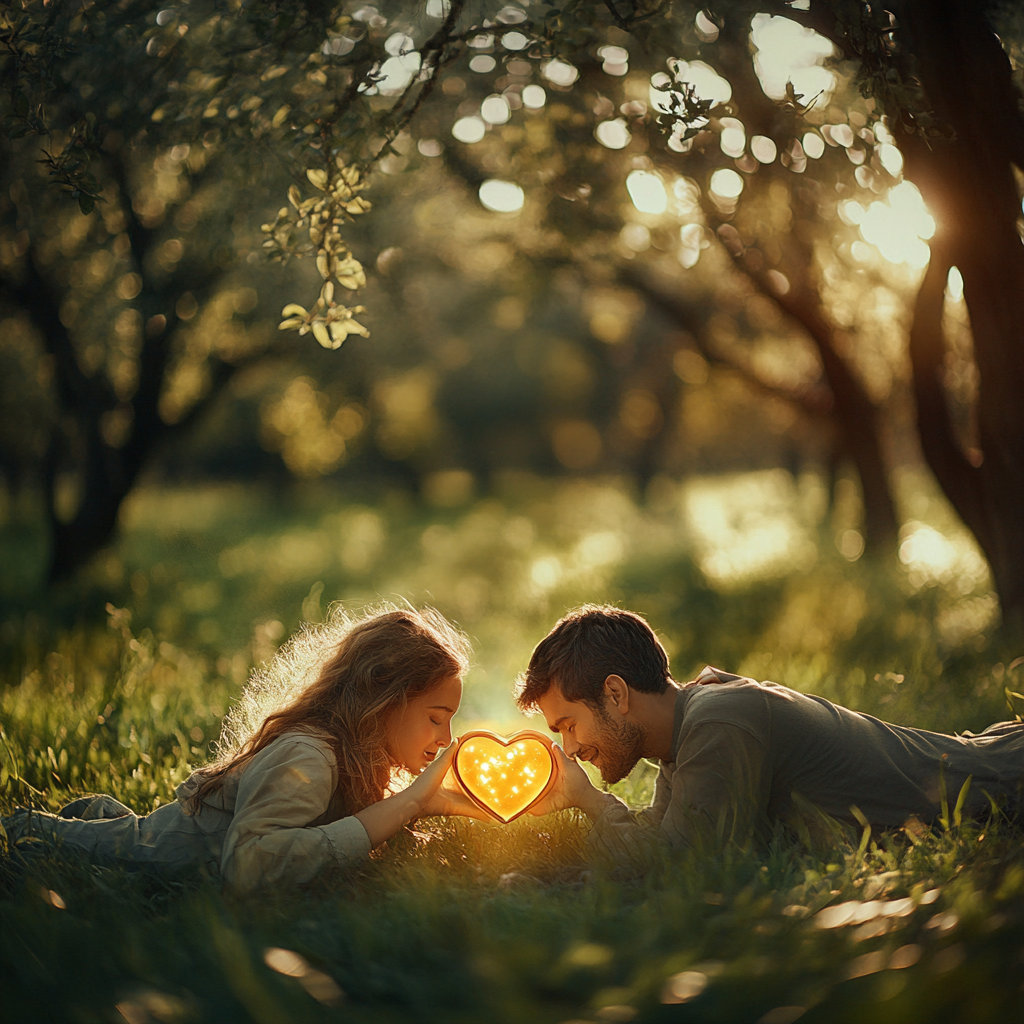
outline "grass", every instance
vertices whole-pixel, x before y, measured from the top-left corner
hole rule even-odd
[[[83,790],[109,792],[143,812],[171,798],[173,786],[206,757],[222,716],[254,661],[266,658],[301,618],[316,619],[330,600],[428,599],[467,628],[478,651],[458,727],[516,725],[508,684],[561,610],[582,600],[613,600],[646,613],[667,641],[678,679],[710,662],[805,689],[894,721],[946,730],[976,728],[1009,716],[1006,690],[1021,691],[1016,650],[985,627],[986,580],[969,577],[966,550],[939,505],[917,505],[916,518],[947,540],[944,558],[907,558],[901,567],[847,562],[831,550],[832,524],[794,493],[772,519],[741,522],[717,541],[693,516],[694,494],[663,489],[642,506],[613,482],[548,485],[513,479],[498,497],[458,509],[424,510],[395,495],[377,495],[356,506],[322,490],[282,497],[234,488],[142,493],[128,511],[119,546],[73,587],[52,595],[31,589],[41,549],[28,517],[12,513],[0,530],[0,556],[13,570],[0,581],[0,727],[0,810],[26,802],[53,809]],[[861,1022],[1007,1022],[1024,1012],[1024,836],[1006,824],[954,822],[926,834],[848,835],[816,847],[779,835],[768,849],[675,857],[631,878],[605,877],[585,868],[583,823],[567,814],[501,828],[465,821],[423,823],[390,843],[359,872],[325,878],[310,889],[239,901],[201,877],[169,883],[40,855],[24,870],[0,859],[0,978],[5,1018],[14,1021],[416,1021]],[[649,797],[652,771],[642,764],[620,790],[634,804]],[[872,906],[848,924],[819,912],[851,901]]]

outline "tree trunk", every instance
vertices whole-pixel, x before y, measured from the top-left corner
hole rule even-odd
[[[833,395],[833,417],[837,426],[839,454],[852,460],[860,479],[864,516],[863,522],[865,549],[873,553],[893,553],[898,533],[898,521],[889,483],[888,472],[882,450],[879,410],[856,375],[837,351],[835,327],[824,317],[817,291],[809,288],[801,294],[795,287],[784,296],[772,295],[770,288],[763,288],[766,294],[774,298],[781,308],[803,326],[814,343],[822,363],[823,374]]]
[[[882,446],[879,409],[852,366],[840,355],[843,337],[823,308],[814,270],[815,261],[812,246],[796,232],[778,239],[784,254],[783,269],[791,287],[782,294],[770,279],[763,259],[746,260],[738,232],[731,243],[725,242],[738,268],[744,271],[761,292],[804,329],[821,359],[823,376],[832,394],[831,416],[837,431],[837,456],[851,460],[860,479],[864,513],[863,528],[866,550],[877,554],[894,551],[899,527]],[[748,135],[763,134],[776,139],[782,149],[783,141],[794,134],[796,109],[772,102],[764,92],[750,59],[750,17],[725,18],[717,52],[734,90],[733,103],[746,124]],[[800,191],[789,180],[795,219],[813,222],[817,216],[816,203],[801,198]],[[718,220],[713,209],[704,208],[710,224]],[[784,16],[795,13],[787,6]]]
[[[68,523],[57,518],[56,489],[59,466],[56,438],[51,442],[44,473],[51,539],[49,582],[67,580],[107,543],[114,533],[121,505],[134,486],[139,475],[165,437],[182,433],[209,407],[244,361],[233,364],[211,356],[209,389],[180,421],[169,425],[159,415],[159,402],[170,356],[170,334],[177,322],[175,307],[179,295],[187,289],[202,299],[217,282],[220,273],[209,273],[205,281],[182,280],[162,289],[144,287],[137,304],[148,327],[139,356],[138,386],[129,403],[120,403],[103,373],[88,376],[82,371],[70,334],[58,316],[59,297],[36,264],[33,250],[26,255],[24,279],[18,284],[6,283],[5,291],[28,312],[44,339],[45,346],[53,361],[59,408],[64,419],[74,421],[83,450],[81,462],[82,492],[77,508]],[[130,423],[124,443],[116,448],[103,437],[103,417],[120,406],[124,412],[130,409]]]
[[[907,178],[918,186],[937,223],[929,268],[917,299],[911,348],[919,430],[925,458],[955,509],[976,537],[989,562],[1006,627],[1024,630],[1024,279],[1024,251],[1017,227],[1021,204],[1012,166],[1024,169],[1024,123],[1007,56],[986,20],[983,6],[940,0],[915,0],[898,6],[901,39],[917,57],[922,84],[939,119],[955,129],[956,139],[926,142],[915,135],[900,139]],[[980,453],[964,453],[955,437],[942,380],[946,347],[941,326],[946,274],[952,265],[960,270],[970,317],[979,382],[977,417]]]
[[[835,330],[825,317],[816,292],[799,284],[783,297],[772,290],[765,275],[751,271],[740,256],[735,263],[767,297],[771,299],[808,334],[822,361],[823,387],[805,391],[795,391],[763,380],[748,367],[722,357],[707,344],[704,318],[685,302],[659,289],[641,271],[627,266],[620,271],[620,280],[644,296],[695,338],[706,358],[713,363],[727,365],[749,383],[773,396],[790,402],[811,418],[827,418],[834,426],[837,437],[837,455],[852,462],[861,481],[864,516],[863,526],[866,549],[875,552],[891,551],[895,545],[898,523],[889,485],[878,424],[879,412],[863,385],[836,350]]]

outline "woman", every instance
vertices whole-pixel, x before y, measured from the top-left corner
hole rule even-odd
[[[479,813],[464,794],[441,788],[454,754],[450,723],[460,704],[469,651],[468,640],[437,611],[390,609],[354,620],[338,613],[325,625],[305,629],[284,646],[268,668],[254,674],[241,699],[225,719],[218,756],[176,788],[176,801],[142,817],[109,796],[83,797],[64,808],[59,816],[22,810],[4,821],[10,840],[29,833],[86,853],[96,862],[164,873],[187,867],[204,867],[243,891],[271,883],[306,883],[329,865],[357,863],[417,816]],[[395,774],[404,770],[416,778],[406,789],[394,790]]]

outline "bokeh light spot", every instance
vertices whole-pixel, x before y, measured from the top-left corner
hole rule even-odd
[[[791,82],[795,92],[804,102],[816,107],[828,105],[835,83],[835,74],[821,66],[821,62],[833,55],[834,45],[823,36],[787,18],[759,13],[751,21],[751,39],[756,49],[754,67],[766,95],[775,100],[783,100],[786,95],[787,84]]]
[[[711,175],[710,188],[712,193],[724,199],[737,199],[742,192],[744,187],[743,178],[735,171],[729,168],[720,168]]]
[[[642,170],[633,170],[626,179],[626,187],[632,201],[637,210],[643,213],[660,214],[666,212],[668,201],[668,196],[661,178],[656,174]]]
[[[491,95],[484,100],[481,106],[481,116],[488,124],[497,125],[506,123],[511,118],[511,110],[508,102],[504,96],[498,95]]]
[[[599,143],[609,149],[616,150],[625,148],[631,140],[631,135],[623,118],[605,121],[597,125],[594,134]]]
[[[496,61],[493,56],[486,54],[478,54],[471,59],[469,65],[470,69],[477,73],[487,73],[493,71],[496,66]]]
[[[532,84],[525,87],[522,92],[522,99],[524,106],[530,109],[540,109],[546,104],[546,93],[542,86]]]
[[[479,197],[482,204],[488,209],[495,212],[510,213],[517,212],[523,207],[525,199],[523,189],[515,183],[497,179],[490,179],[482,183],[479,190]]]
[[[825,149],[825,142],[818,133],[809,131],[805,133],[802,139],[802,146],[805,154],[812,159],[820,159],[824,153]]]
[[[482,118],[475,116],[470,116],[457,119],[452,128],[452,135],[460,142],[471,144],[481,141],[486,133],[486,125]]]
[[[962,274],[956,266],[951,266],[948,272],[947,279],[946,294],[948,298],[954,302],[959,302],[963,299],[964,285]]]
[[[766,136],[760,135],[752,137],[750,148],[753,155],[758,161],[764,164],[770,164],[777,158],[777,147],[775,142]]]
[[[542,75],[555,85],[565,88],[569,87],[579,78],[579,73],[576,67],[565,61],[556,58],[550,61],[542,67]]]

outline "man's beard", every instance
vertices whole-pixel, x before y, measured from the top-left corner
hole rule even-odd
[[[642,757],[646,735],[643,729],[634,723],[623,720],[616,721],[604,708],[594,709],[601,724],[598,745],[600,763],[598,767],[604,783],[613,784],[626,778]]]

